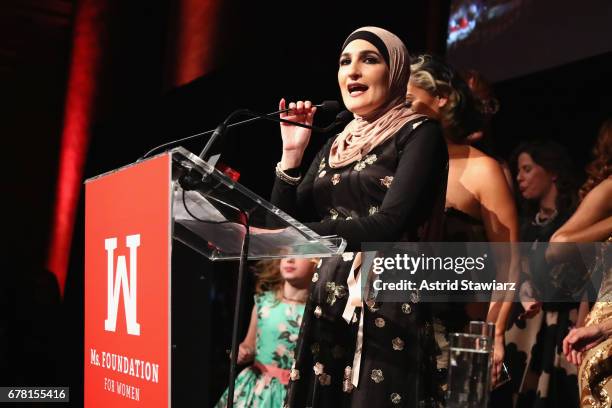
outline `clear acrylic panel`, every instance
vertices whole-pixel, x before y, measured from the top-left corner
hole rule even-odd
[[[250,239],[248,256],[250,260],[273,258],[296,257],[327,257],[340,254],[345,250],[346,242],[340,237],[322,237],[259,196],[231,179],[192,153],[182,148],[177,148],[170,151],[172,155],[172,176],[173,188],[172,209],[174,238],[213,260],[232,260],[239,259],[243,240],[246,232],[245,221],[248,213],[250,228]],[[198,179],[204,179],[195,189],[185,190],[181,186],[180,179],[190,172],[198,173]]]

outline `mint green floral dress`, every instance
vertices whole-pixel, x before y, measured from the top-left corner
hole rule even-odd
[[[304,311],[304,305],[285,303],[277,299],[273,292],[266,292],[255,296],[255,305],[257,313],[257,323],[255,364],[244,369],[236,378],[234,400],[234,408],[278,408],[283,407],[286,394],[286,387],[279,378],[263,373],[259,366],[271,367],[270,371],[275,373],[284,371],[288,376],[294,361],[294,352]],[[216,405],[215,408],[225,408],[227,404],[227,389]]]

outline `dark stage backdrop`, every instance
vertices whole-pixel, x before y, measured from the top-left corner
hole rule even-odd
[[[612,52],[610,52],[525,76],[497,83],[494,87],[501,104],[499,112],[494,116],[492,133],[498,152],[507,157],[521,141],[542,138],[550,138],[566,146],[578,169],[582,169],[592,159],[591,151],[600,126],[605,119],[612,116],[612,82],[607,80],[612,68]]]
[[[0,2],[0,133],[3,142],[2,179],[2,209],[3,213],[2,266],[0,273],[0,385],[53,384],[58,382],[62,340],[56,335],[64,329],[58,286],[54,275],[44,268],[51,222],[54,191],[59,153],[59,137],[61,130],[70,45],[73,5],[71,0],[42,1],[28,0],[5,0]]]

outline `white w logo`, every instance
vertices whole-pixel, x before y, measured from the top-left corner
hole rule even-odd
[[[108,296],[107,301],[107,317],[105,321],[105,330],[115,332],[119,302],[119,293],[121,288],[123,291],[123,298],[126,316],[127,330],[128,334],[135,335],[140,335],[140,325],[136,322],[137,276],[137,249],[140,244],[140,234],[130,235],[126,237],[126,245],[130,250],[130,278],[128,283],[126,263],[125,256],[118,256],[117,261],[116,275],[113,278],[114,272],[114,251],[117,247],[117,238],[111,238],[105,239],[105,248],[107,252],[108,278],[107,292]]]

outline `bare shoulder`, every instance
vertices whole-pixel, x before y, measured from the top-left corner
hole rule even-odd
[[[469,146],[468,164],[470,169],[481,177],[490,175],[493,173],[496,175],[502,175],[503,172],[501,164],[495,159],[474,147]]]
[[[595,201],[605,203],[609,206],[612,205],[612,176],[611,176],[601,182],[596,186],[588,193],[583,201]]]
[[[478,196],[480,200],[501,199],[508,199],[506,192],[509,192],[508,183],[502,165],[494,158],[473,147],[470,146],[470,154],[466,163],[465,171],[462,178],[466,184],[471,186],[470,190]]]
[[[609,177],[601,182],[596,188],[602,187],[601,188],[601,190],[608,193],[612,192],[612,176],[609,176]]]

